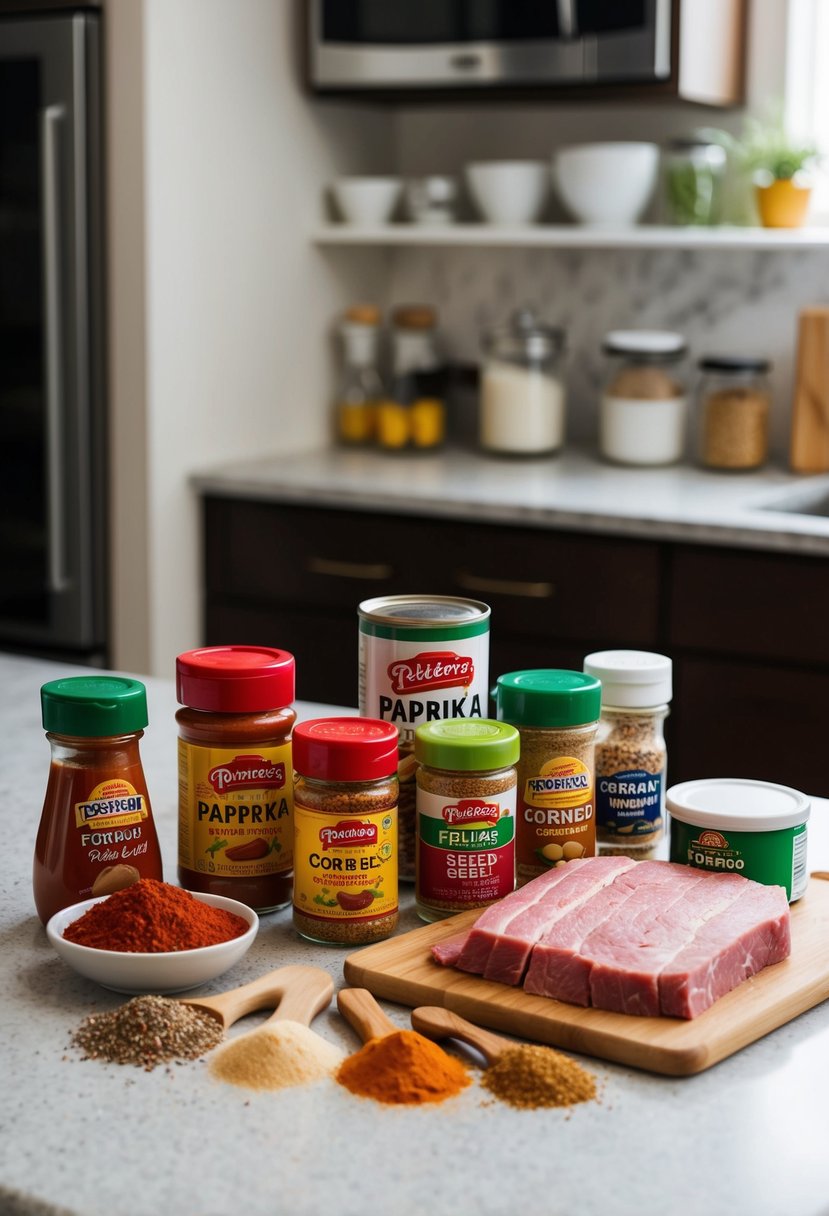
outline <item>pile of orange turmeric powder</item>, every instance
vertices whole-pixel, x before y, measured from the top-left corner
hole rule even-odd
[[[355,1094],[389,1104],[416,1104],[440,1102],[457,1094],[470,1083],[470,1077],[464,1065],[428,1039],[413,1030],[399,1030],[385,1036],[371,1039],[358,1051],[344,1060],[336,1074],[337,1081]]]

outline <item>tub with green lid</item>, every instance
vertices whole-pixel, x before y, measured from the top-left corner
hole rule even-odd
[[[810,813],[810,801],[804,794],[790,787],[756,780],[729,778],[717,778],[685,782],[671,787],[665,796],[670,818],[670,860],[708,871],[738,874],[763,884],[783,886],[791,903],[804,895],[807,883],[807,824]]]

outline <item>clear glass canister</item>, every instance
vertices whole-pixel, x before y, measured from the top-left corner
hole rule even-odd
[[[664,153],[664,176],[666,209],[669,222],[678,225],[714,225],[720,222],[722,211],[722,197],[727,157],[723,146],[700,139],[690,137],[671,141]]]
[[[762,357],[704,357],[698,366],[702,374],[699,386],[699,459],[708,468],[734,470],[758,468],[767,461],[770,402],[769,374],[771,363]]]
[[[387,450],[434,450],[443,444],[446,430],[445,407],[446,374],[437,336],[437,316],[435,310],[426,306],[405,306],[395,310],[392,320],[392,372],[390,389],[379,405],[376,417],[376,439],[380,447]]]
[[[609,365],[599,411],[599,448],[603,457],[616,463],[635,466],[667,465],[679,461],[684,454],[686,427],[687,400],[681,372],[681,365],[686,352],[686,342],[680,334],[663,331],[614,331],[607,334],[603,346]]]
[[[561,372],[561,364],[565,343],[564,330],[541,324],[531,309],[521,309],[515,313],[507,324],[493,330],[484,336],[483,345],[485,360],[481,371],[480,444],[485,450],[500,454],[533,456],[556,451],[563,445],[565,433],[565,390]]]
[[[63,678],[46,684],[41,689],[42,720],[51,748],[51,766],[35,848],[33,871],[34,898],[38,914],[44,924],[60,910],[87,898],[108,894],[141,878],[162,879],[162,861],[138,745],[148,721],[145,686],[137,680],[114,676],[96,675]]]
[[[343,354],[343,368],[336,400],[335,421],[337,437],[343,444],[362,445],[370,443],[374,438],[377,408],[383,396],[383,386],[378,368],[379,358],[379,334],[380,312],[374,305],[357,305],[345,312],[340,328]]]
[[[417,772],[417,813],[418,825],[416,895],[417,912],[425,921],[435,921],[461,911],[487,906],[512,892],[515,885],[515,816],[517,777],[515,766],[521,749],[518,731],[506,723],[483,719],[451,719],[423,724],[415,732],[415,756],[420,765]]]
[[[596,825],[599,854],[614,853],[639,858],[652,856],[664,833],[667,752],[664,737],[664,724],[672,695],[672,661],[666,656],[650,652],[619,650],[592,653],[584,659],[584,670],[602,683],[602,708],[595,753],[596,777]]]
[[[516,822],[516,870],[518,887],[557,865],[596,854],[594,779],[596,735],[601,705],[601,686],[597,678],[585,673],[554,669],[536,669],[499,675],[495,692],[498,720],[516,725],[520,736]]]
[[[362,944],[381,940],[393,934],[398,922],[397,819],[398,787],[398,730],[393,725],[375,719],[346,717],[317,719],[299,724],[294,731],[295,797],[295,861],[293,921],[295,929],[308,940],[325,943]]]

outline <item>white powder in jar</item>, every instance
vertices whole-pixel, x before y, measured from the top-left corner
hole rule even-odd
[[[561,381],[548,373],[494,360],[486,365],[482,377],[480,432],[482,446],[489,451],[520,454],[533,454],[554,451],[564,443],[565,395]]]

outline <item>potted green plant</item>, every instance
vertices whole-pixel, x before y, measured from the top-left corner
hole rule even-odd
[[[761,222],[766,227],[793,228],[801,226],[805,220],[811,195],[812,182],[809,172],[818,159],[818,150],[813,144],[798,141],[788,136],[782,116],[778,116],[766,122],[748,118],[742,139],[734,142],[739,163],[751,173]]]

